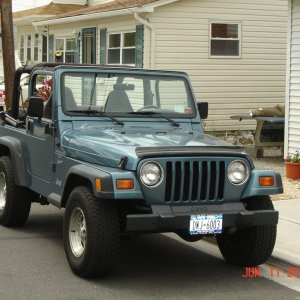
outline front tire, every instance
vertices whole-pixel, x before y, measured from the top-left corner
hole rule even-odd
[[[25,224],[27,220],[30,211],[31,205],[32,192],[26,188],[16,185],[14,179],[14,175],[11,160],[9,156],[4,156],[0,158],[0,224],[7,227],[12,227],[21,226]]]
[[[63,227],[64,235],[64,246],[67,259],[70,266],[74,273],[85,278],[98,277],[102,277],[106,275],[111,271],[116,255],[120,238],[119,223],[117,211],[113,203],[109,200],[105,200],[96,198],[88,187],[81,186],[74,189],[70,195],[66,208],[64,216],[64,223]]]
[[[234,265],[245,267],[254,267],[263,263],[268,260],[272,253],[275,244],[277,227],[276,225],[265,225],[263,226],[255,226],[234,230],[231,228],[225,228],[222,234],[218,234],[216,235],[219,248],[226,261]],[[245,203],[248,210],[275,210],[269,196],[255,196],[247,199]]]

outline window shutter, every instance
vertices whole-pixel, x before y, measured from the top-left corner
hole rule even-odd
[[[107,30],[106,28],[102,28],[101,30],[100,28],[100,64],[106,64],[106,42]]]
[[[49,62],[53,62],[54,60],[54,35],[52,34],[53,35],[49,35],[48,39],[49,47],[48,56],[48,60]]]
[[[143,68],[143,56],[144,38],[144,26],[142,25],[137,25],[136,28],[136,48],[135,61],[136,67]]]

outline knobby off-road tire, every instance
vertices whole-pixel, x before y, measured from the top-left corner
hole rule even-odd
[[[70,266],[74,273],[83,278],[102,277],[108,274],[111,270],[118,250],[120,238],[120,233],[118,215],[114,203],[110,200],[105,200],[96,198],[88,187],[84,186],[79,186],[72,191],[68,200],[64,216],[63,228],[64,242],[64,247],[67,259]]]
[[[24,225],[27,220],[30,211],[31,205],[32,192],[26,188],[24,188],[15,184],[13,171],[10,156],[4,156],[0,158],[0,224],[4,226],[10,227],[14,227]]]
[[[271,255],[275,244],[277,227],[276,225],[266,225],[262,226],[256,226],[240,229],[233,233],[231,233],[231,228],[225,228],[223,234],[217,234],[217,242],[220,250],[224,258],[231,264],[244,267],[253,267],[264,263]],[[246,204],[247,210],[275,210],[269,196],[255,196],[247,199]]]

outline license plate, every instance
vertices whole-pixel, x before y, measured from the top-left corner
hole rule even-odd
[[[204,215],[192,215],[190,218],[190,225],[189,232],[191,235],[204,234],[212,234],[221,233],[222,231],[222,227],[223,215],[221,214],[206,214]]]

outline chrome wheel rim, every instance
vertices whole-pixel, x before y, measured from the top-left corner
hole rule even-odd
[[[0,174],[0,210],[3,210],[5,208],[6,202],[6,178],[4,173],[2,171]]]
[[[70,219],[69,228],[69,238],[71,250],[74,256],[76,257],[80,257],[84,253],[86,246],[87,240],[87,236],[86,221],[85,216],[83,212],[80,208],[76,207],[72,212]]]

